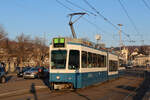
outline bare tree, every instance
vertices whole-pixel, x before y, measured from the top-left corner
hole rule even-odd
[[[43,38],[35,37],[34,42],[34,54],[33,54],[37,62],[38,63],[36,64],[41,66],[45,64],[43,63],[45,58],[48,54],[47,55],[48,48],[45,44],[45,40]]]
[[[6,38],[7,34],[2,25],[0,23],[0,61],[2,61],[2,62],[7,59],[8,56],[7,55],[8,51],[7,53],[7,47],[8,45],[7,44],[8,40],[7,42],[8,38],[7,37]]]
[[[6,38],[7,34],[2,25],[0,25],[0,40],[3,40],[1,39]]]
[[[25,64],[26,62],[29,66],[29,62],[32,61],[36,62],[36,65],[44,65],[44,61],[46,56],[48,56],[48,48],[45,44],[45,39],[37,37],[33,39],[30,38],[30,36],[28,36],[23,33],[17,36],[16,37],[16,41],[12,41],[11,39],[11,41],[6,37],[7,35],[5,31],[1,25],[0,28],[0,39],[2,39],[0,43],[0,50],[1,48],[6,52],[1,55],[0,56],[1,59],[0,60],[2,59],[9,63],[15,59],[13,58],[17,59],[17,63],[16,61],[14,62],[18,67],[18,65],[22,67],[26,65]]]
[[[25,34],[23,32],[22,34],[16,37],[17,42],[17,46],[16,53],[18,61],[18,64],[21,64],[19,65],[23,67],[24,63],[23,65],[23,62],[27,61],[29,54],[29,52],[27,51],[29,51],[31,47],[29,46],[30,42],[30,36],[23,35]]]

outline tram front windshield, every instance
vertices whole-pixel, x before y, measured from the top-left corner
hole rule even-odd
[[[66,63],[67,51],[65,50],[53,50],[51,53],[51,69],[65,69],[66,67]]]

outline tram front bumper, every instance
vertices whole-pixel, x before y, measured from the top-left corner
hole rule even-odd
[[[70,75],[68,74],[50,74],[50,82],[73,82],[75,80],[75,76],[71,74]]]
[[[73,85],[74,88],[81,88],[82,87],[81,84],[81,78],[80,74],[74,73],[50,73],[50,80],[49,78],[50,83],[59,84],[68,84],[70,85],[68,86]]]

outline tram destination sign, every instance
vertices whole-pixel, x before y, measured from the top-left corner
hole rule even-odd
[[[54,38],[53,41],[53,47],[57,48],[58,47],[65,47],[65,38]]]

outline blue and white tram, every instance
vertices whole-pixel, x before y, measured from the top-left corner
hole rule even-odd
[[[119,57],[119,66],[118,70],[119,74],[118,72],[120,78],[122,76],[125,74],[125,64],[126,66],[125,60],[121,57]]]
[[[118,56],[114,54],[110,53],[108,53],[108,62],[107,60],[108,64],[108,78],[111,79],[118,77]]]
[[[94,47],[90,46],[91,44],[90,42],[86,42],[82,40],[78,39],[62,38],[54,38],[52,43],[50,46],[50,78],[49,80],[52,88],[56,89],[69,88],[69,87],[74,88],[81,88],[86,87],[90,85],[98,83],[103,82],[111,78],[119,77],[118,76],[118,56],[107,52],[102,50],[96,49]],[[110,65],[112,67],[107,67]],[[109,59],[109,64],[108,62]]]

